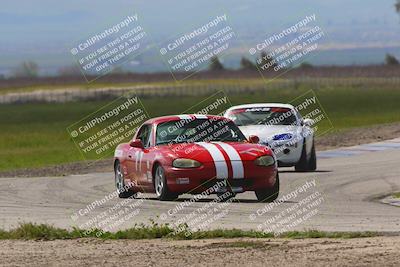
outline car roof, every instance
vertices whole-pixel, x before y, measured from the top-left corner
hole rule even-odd
[[[178,115],[171,115],[159,117],[152,118],[146,121],[144,124],[157,124],[172,121],[177,121],[187,119],[213,119],[220,120],[224,120],[228,119],[222,116],[213,115],[193,114],[180,114]]]
[[[234,106],[230,107],[227,111],[229,111],[242,108],[249,108],[266,107],[272,107],[285,108],[294,109],[294,106],[289,104],[277,103],[255,103],[253,104],[246,104]]]

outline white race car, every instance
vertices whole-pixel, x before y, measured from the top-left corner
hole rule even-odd
[[[251,135],[255,135],[260,138],[259,143],[266,145],[273,149],[280,167],[287,167],[294,166],[296,171],[315,171],[317,166],[314,139],[314,132],[312,128],[313,120],[309,119],[303,119],[299,112],[293,106],[288,104],[272,103],[262,103],[258,104],[249,104],[230,107],[226,112],[224,116],[234,121],[247,138]]]

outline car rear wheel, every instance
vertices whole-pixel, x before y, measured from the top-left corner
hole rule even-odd
[[[299,161],[295,166],[295,171],[301,172],[312,171],[316,170],[317,166],[316,161],[316,154],[314,140],[313,141],[311,152],[311,154],[308,159],[308,156],[307,158],[306,145],[305,141],[304,139],[301,156]]]
[[[268,188],[257,190],[255,192],[257,199],[260,202],[271,202],[277,199],[279,194],[280,181],[279,180],[279,174],[277,173],[276,177],[276,181],[273,187],[272,188]]]
[[[303,142],[301,156],[299,160],[295,166],[295,171],[297,171],[301,172],[306,171],[307,167],[307,162],[306,145],[306,141],[304,140]]]
[[[169,191],[168,186],[166,180],[165,173],[163,167],[159,164],[156,168],[154,176],[154,182],[155,192],[159,200],[163,201],[176,199],[178,196],[178,194],[175,194]]]
[[[134,195],[134,193],[131,188],[126,188],[124,180],[124,175],[122,171],[121,166],[119,161],[118,160],[115,164],[115,169],[114,167],[115,175],[115,185],[118,192],[119,199],[120,198],[128,198]]]
[[[311,171],[315,171],[317,168],[317,164],[316,153],[314,141],[313,140],[313,144],[310,157],[308,164],[308,170]]]

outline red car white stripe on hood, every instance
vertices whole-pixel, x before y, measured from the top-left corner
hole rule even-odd
[[[211,143],[201,142],[195,143],[205,148],[210,154],[214,162],[216,170],[216,178],[219,179],[224,179],[228,178],[228,167],[224,157],[222,153],[216,145]]]
[[[244,168],[243,163],[239,154],[234,147],[228,144],[222,142],[208,143],[204,142],[200,142],[195,144],[197,144],[205,148],[210,154],[214,162],[216,169],[217,178],[222,178],[220,179],[228,178],[228,166],[224,156],[220,150],[216,145],[217,144],[225,151],[229,158],[232,168],[232,173],[233,179],[237,179],[244,178]]]
[[[222,142],[214,142],[217,144],[221,146],[222,148],[227,154],[231,163],[233,175],[232,179],[233,178],[244,178],[244,168],[243,163],[239,154],[234,147],[226,143]]]

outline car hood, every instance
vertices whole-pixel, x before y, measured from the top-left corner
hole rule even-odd
[[[281,125],[250,125],[246,126],[239,126],[240,129],[247,138],[251,135],[255,135],[259,137],[261,143],[262,142],[267,142],[273,139],[274,136],[278,134],[282,134],[289,133],[293,135],[296,135],[301,133],[301,126]]]
[[[270,149],[266,147],[261,145],[244,142],[199,142],[197,143],[185,143],[169,145],[168,146],[169,151],[174,154],[176,158],[188,158],[196,160],[200,162],[225,161],[224,157],[220,156],[224,154],[228,156],[231,161],[234,160],[250,161],[264,155],[273,155]]]

